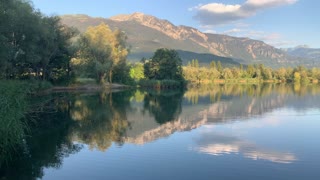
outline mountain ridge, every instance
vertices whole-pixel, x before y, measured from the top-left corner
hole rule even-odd
[[[310,48],[309,46],[305,45],[301,45],[293,48],[289,48],[283,49],[281,49],[289,54],[289,55],[299,57],[301,58],[304,57],[308,58],[315,63],[320,61],[320,48]]]
[[[263,64],[274,67],[291,65],[292,66],[300,63],[300,60],[287,55],[285,51],[276,48],[261,41],[248,38],[236,37],[228,36],[228,35],[204,33],[195,28],[181,25],[177,26],[173,24],[169,21],[152,16],[137,12],[138,13],[118,15],[108,18],[103,18],[99,17],[95,18],[85,15],[65,15],[61,17],[63,23],[78,28],[81,32],[85,31],[88,26],[95,26],[101,23],[105,23],[113,29],[117,28],[125,31],[128,37],[128,43],[131,47],[131,57],[135,57],[136,61],[142,58],[144,53],[148,55],[152,54],[157,48],[167,48],[179,50],[186,52],[191,52],[199,54],[199,62],[201,62],[201,54],[213,54],[218,59],[228,58],[240,64]]]

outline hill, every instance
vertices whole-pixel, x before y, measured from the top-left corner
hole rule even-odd
[[[123,30],[127,34],[131,52],[128,58],[132,61],[137,61],[144,57],[149,58],[156,49],[164,47],[164,48],[177,49],[185,62],[187,62],[191,54],[193,58],[199,59],[199,62],[211,62],[209,54],[212,54],[212,60],[221,59],[223,64],[259,64],[261,63],[271,67],[288,66],[295,66],[301,62],[301,59],[288,56],[286,52],[269,45],[261,41],[245,38],[234,37],[225,35],[217,34],[204,33],[194,28],[185,26],[177,26],[166,20],[159,19],[153,16],[147,15],[140,13],[135,13],[128,15],[120,15],[109,18],[96,18],[85,15],[65,15],[61,17],[63,23],[77,28],[82,32],[86,30],[88,26],[95,26],[101,23],[106,23],[113,29],[117,28]]]
[[[307,46],[296,46],[298,47],[283,49],[283,50],[289,54],[289,55],[301,58],[301,59],[306,58],[310,59],[309,62],[309,66],[317,66],[319,64],[320,60],[320,49],[314,48],[310,48]],[[308,63],[307,61],[306,63]]]

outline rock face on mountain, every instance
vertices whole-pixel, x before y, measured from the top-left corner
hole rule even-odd
[[[81,31],[85,31],[88,26],[95,26],[101,23],[106,23],[112,28],[118,28],[126,32],[128,38],[128,42],[131,48],[131,53],[130,57],[133,59],[140,59],[143,57],[150,57],[155,50],[162,47],[195,53],[199,54],[199,60],[201,63],[201,54],[213,54],[217,57],[211,57],[218,61],[220,57],[226,57],[235,64],[257,64],[262,63],[271,66],[287,65],[288,63],[293,65],[297,63],[294,58],[289,58],[284,51],[275,48],[261,41],[254,40],[247,38],[241,38],[218,34],[214,34],[204,33],[194,28],[185,26],[177,26],[166,20],[159,19],[153,16],[147,15],[140,13],[134,13],[129,15],[120,15],[112,17],[108,19],[102,18],[94,18],[84,15],[66,15],[61,17],[63,23],[77,28]],[[222,61],[226,59],[221,59]]]

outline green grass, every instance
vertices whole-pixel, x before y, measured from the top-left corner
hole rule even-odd
[[[25,112],[27,111],[28,106],[27,99],[27,95],[30,91],[31,86],[25,82],[17,81],[0,81],[0,164],[9,156],[11,151],[15,149],[19,144],[21,144],[23,139],[25,130],[27,130],[27,124],[25,120],[23,120]]]
[[[97,84],[97,81],[95,79],[91,78],[77,78],[76,77],[75,84],[80,85],[95,84]]]
[[[31,93],[35,93],[42,90],[50,88],[51,84],[45,81],[36,81],[30,80],[26,81],[4,80],[0,81],[0,164],[6,160],[10,159],[10,155],[22,144],[25,134],[28,130],[27,120],[25,119],[25,115],[28,111],[29,107],[29,98]]]

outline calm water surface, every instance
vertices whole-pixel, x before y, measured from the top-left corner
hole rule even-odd
[[[1,167],[0,179],[145,179],[291,179],[320,179],[320,90],[320,86],[278,85],[222,85],[197,88],[193,88],[185,92],[173,91],[158,92],[134,91],[128,91],[109,93],[62,93],[52,94],[47,97],[38,97],[42,101],[50,99],[45,108],[46,112],[33,113],[29,117],[37,119],[25,139],[24,146],[18,156],[9,161],[6,165]]]

